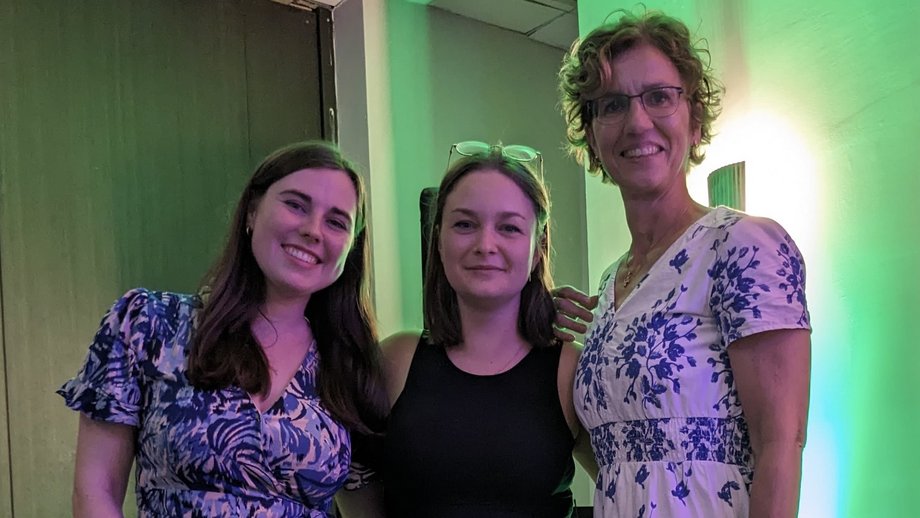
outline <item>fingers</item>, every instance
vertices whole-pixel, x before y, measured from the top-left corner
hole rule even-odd
[[[575,342],[575,336],[571,334],[565,332],[558,328],[554,326],[554,333],[557,338],[563,342]]]
[[[583,292],[571,286],[562,286],[555,289],[553,292],[554,297],[569,300],[589,310],[596,308],[598,297],[596,296],[589,296]]]
[[[580,334],[587,332],[587,325],[583,323],[566,316],[561,313],[557,313],[554,324],[558,329],[570,331]]]
[[[585,322],[589,322],[593,321],[593,315],[591,311],[582,305],[577,304],[569,299],[556,297],[554,301],[558,311],[557,315],[562,315],[574,320],[581,320]],[[596,298],[595,296],[594,304],[589,307],[593,308],[596,304]]]
[[[597,306],[598,296],[589,296],[579,290],[570,286],[562,286],[553,291],[554,296],[553,301],[557,311],[554,323],[554,332],[557,338],[565,342],[575,341],[575,337],[573,333],[584,334],[588,327],[586,323],[593,322],[593,315],[591,311]]]

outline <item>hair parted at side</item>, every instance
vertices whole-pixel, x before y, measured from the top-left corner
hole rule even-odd
[[[647,11],[637,15],[624,10],[618,10],[619,18],[615,22],[605,24],[595,29],[582,40],[576,40],[565,57],[559,75],[559,83],[562,111],[567,127],[568,152],[592,174],[602,173],[602,166],[597,156],[588,143],[586,132],[592,122],[591,101],[603,94],[604,81],[614,59],[624,52],[642,44],[652,45],[669,58],[679,72],[690,107],[691,122],[700,127],[701,138],[699,143],[691,146],[689,160],[694,165],[699,165],[705,157],[703,146],[710,143],[713,136],[712,124],[721,111],[721,100],[724,88],[714,76],[710,66],[710,54],[704,40],[693,41],[686,25],[679,20],[657,11]],[[610,180],[604,175],[604,181]]]
[[[357,209],[354,229],[355,237],[341,276],[328,287],[313,294],[305,310],[315,339],[320,357],[317,376],[318,393],[327,409],[349,428],[365,433],[379,432],[387,406],[382,380],[375,324],[371,309],[367,279],[369,253],[365,218],[366,200],[363,182],[353,166],[332,143],[314,141],[293,144],[273,152],[257,167],[237,203],[224,249],[202,283],[203,307],[198,316],[188,361],[188,377],[195,387],[206,389],[218,389],[234,384],[251,393],[261,393],[268,389],[270,380],[267,359],[251,332],[249,324],[258,314],[265,297],[265,277],[254,257],[246,230],[247,217],[272,184],[290,174],[304,169],[321,168],[341,170],[349,176],[357,194]]]
[[[445,204],[446,200],[460,180],[469,174],[477,171],[494,170],[511,179],[522,191],[532,203],[535,215],[538,244],[541,258],[522,290],[518,319],[518,330],[521,336],[534,347],[548,346],[557,343],[553,330],[553,323],[556,313],[551,292],[553,285],[550,260],[550,226],[549,222],[550,202],[546,186],[525,163],[503,157],[499,147],[490,152],[458,159],[446,172],[439,187],[434,210],[431,215],[430,235],[423,293],[424,326],[430,342],[450,347],[462,343],[463,337],[457,295],[446,276],[438,243]]]

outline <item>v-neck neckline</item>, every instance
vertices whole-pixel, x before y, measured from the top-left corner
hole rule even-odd
[[[611,306],[614,313],[618,312],[633,298],[634,294],[640,290],[645,282],[656,270],[663,259],[673,255],[673,249],[678,246],[682,246],[687,240],[691,234],[691,230],[694,230],[701,225],[704,220],[716,211],[715,208],[711,208],[698,218],[692,222],[688,226],[665,250],[652,264],[644,275],[638,279],[634,286],[626,295],[622,302],[618,304],[616,292],[616,282],[620,268],[624,260],[628,255],[628,251],[619,258],[616,264],[609,287],[610,287]]]
[[[308,364],[318,353],[316,350],[316,340],[314,338],[304,355],[298,367],[294,370],[292,374],[277,397],[267,406],[263,409],[260,409],[253,395],[247,390],[240,388],[260,419],[267,415],[280,402],[282,402],[291,389],[298,375],[307,368]]]

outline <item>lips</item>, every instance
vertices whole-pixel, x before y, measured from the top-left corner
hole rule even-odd
[[[656,144],[649,144],[627,149],[619,153],[625,158],[640,158],[656,154],[664,150],[662,147]]]
[[[466,267],[467,270],[476,271],[503,271],[504,269],[498,266],[486,265],[478,265]]]
[[[321,261],[318,256],[306,250],[289,245],[283,245],[282,248],[286,254],[308,264],[319,264]]]

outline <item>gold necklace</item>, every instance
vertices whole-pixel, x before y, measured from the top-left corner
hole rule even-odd
[[[622,284],[622,288],[626,288],[630,284],[632,277],[632,271],[629,264],[635,256],[630,252],[629,256],[624,264],[624,271]]]
[[[636,257],[630,249],[626,262],[623,265],[624,271],[622,277],[622,288],[627,288],[631,282],[633,274],[641,270],[641,263],[639,268],[633,269],[630,265]],[[666,241],[662,239],[654,243],[648,249],[650,252]],[[679,229],[682,234],[690,225],[685,226],[681,223],[674,228]],[[688,208],[679,216],[678,221],[680,221],[689,213],[691,208]],[[665,238],[667,238],[676,233],[673,229],[671,232],[664,234]],[[652,254],[646,255],[646,259],[652,255]],[[672,244],[673,240],[668,245]],[[654,259],[657,260],[658,256]]]

